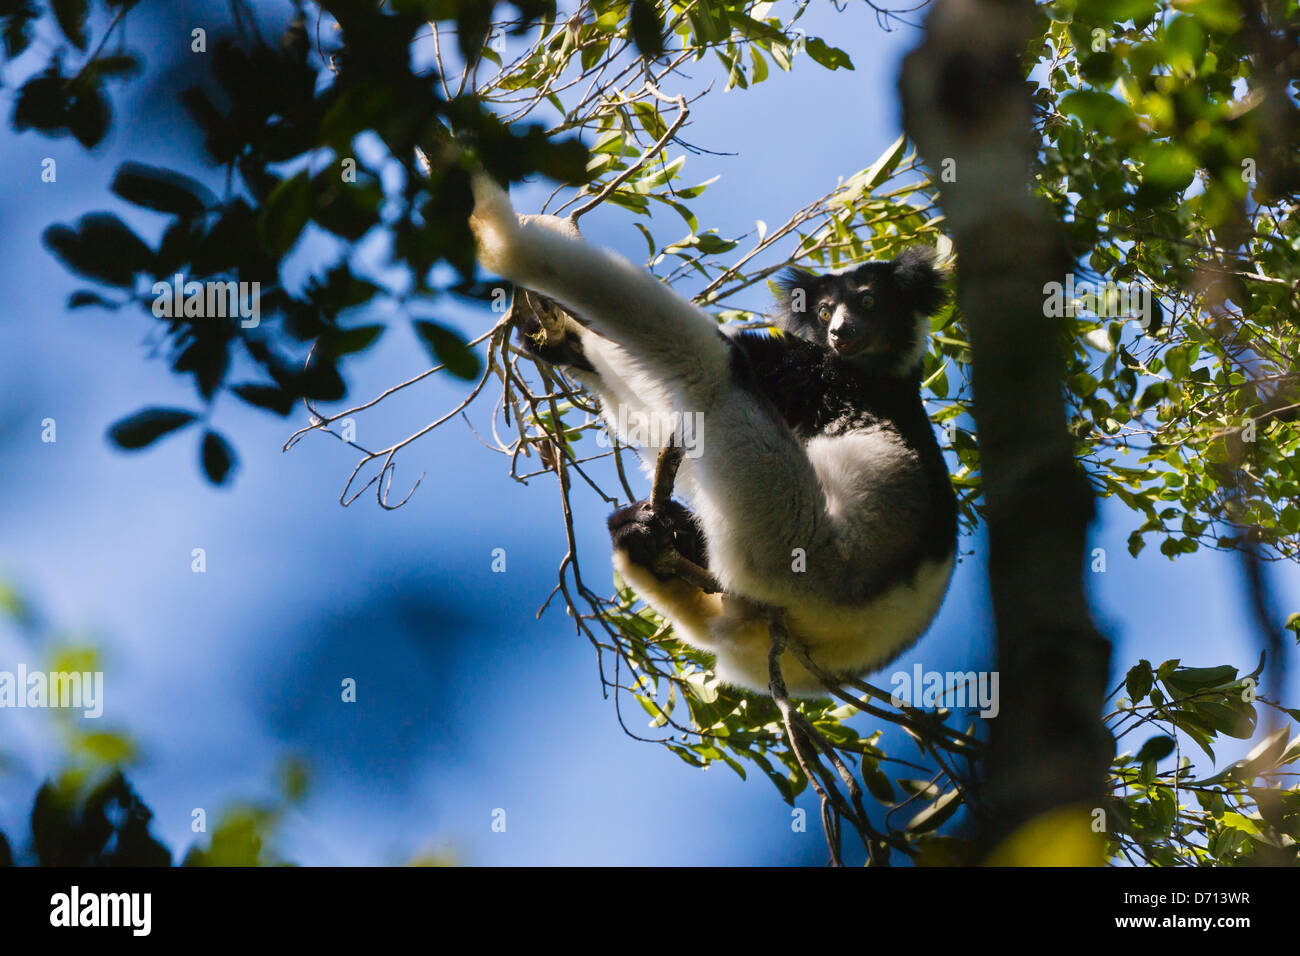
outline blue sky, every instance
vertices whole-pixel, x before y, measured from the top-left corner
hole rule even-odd
[[[824,846],[811,802],[808,833],[791,833],[789,809],[764,779],[743,783],[725,768],[693,770],[660,747],[630,740],[618,727],[612,700],[602,699],[593,650],[557,612],[535,620],[564,551],[554,486],[545,478],[522,487],[464,426],[451,425],[407,450],[394,486],[426,473],[410,505],[390,514],[365,497],[346,510],[336,500],[355,459],[338,441],[315,435],[286,455],[279,449],[302,415],[285,422],[223,400],[214,419],[239,449],[242,465],[232,489],[214,490],[198,476],[195,436],[181,435],[134,456],[111,450],[103,436],[109,423],[145,405],[195,406],[192,390],[147,353],[152,320],[140,313],[65,312],[62,304],[78,283],[47,254],[38,240],[44,227],[102,207],[126,214],[106,191],[114,169],[125,157],[193,171],[198,161],[193,144],[177,133],[176,107],[137,87],[116,99],[118,122],[105,145],[89,156],[72,143],[0,131],[7,174],[0,183],[6,257],[0,269],[0,458],[6,493],[0,500],[0,579],[16,584],[65,634],[98,642],[108,662],[105,723],[131,731],[144,754],[131,779],[156,813],[155,830],[178,854],[191,843],[190,813],[268,794],[279,758],[300,754],[314,771],[314,793],[287,824],[282,850],[307,865],[399,863],[423,848],[449,848],[465,863],[775,864],[824,861]],[[701,219],[728,235],[776,221],[878,156],[899,134],[894,77],[915,31],[882,32],[868,11],[835,15],[828,6],[811,14],[807,29],[850,51],[857,71],[832,74],[806,61],[752,89],[708,97],[694,109],[691,143],[736,155],[691,157],[685,174],[692,183],[722,174],[698,204]],[[1105,505],[1093,537],[1108,553],[1107,572],[1091,576],[1094,607],[1123,667],[1141,657],[1252,668],[1256,654],[1233,560],[1205,553],[1171,563],[1150,548],[1134,561],[1124,545],[1134,521],[1120,507]],[[981,537],[974,538],[935,628],[897,667],[963,671],[987,664],[990,632]],[[61,751],[47,718],[0,711],[0,830],[21,832],[38,781],[59,766]],[[358,441],[376,444],[410,432],[458,402],[463,386],[435,379],[358,420]],[[427,367],[425,356],[404,322],[395,320],[379,346],[347,371],[352,395],[366,397]],[[211,5],[175,5],[147,32],[142,15],[128,38],[153,67],[184,62],[173,53]],[[589,578],[608,582],[605,506],[591,495],[578,499],[577,531]],[[583,222],[589,236],[637,258],[645,244],[625,215],[602,212]],[[0,668],[44,659],[21,635],[0,630]],[[1273,571],[1284,611],[1300,608],[1300,586],[1291,567]],[[460,308],[445,314],[470,336],[488,327],[489,313]],[[355,706],[337,702],[341,676],[360,682]],[[58,183],[40,183],[41,159],[58,160]],[[57,420],[58,442],[40,442],[41,420]],[[508,572],[490,573],[491,552],[506,548]],[[521,211],[540,201],[541,189],[516,191]],[[205,548],[208,573],[192,574],[190,553]],[[506,833],[490,830],[496,808],[507,810]],[[137,213],[127,219],[146,233],[160,223]],[[309,249],[295,265],[312,268]]]

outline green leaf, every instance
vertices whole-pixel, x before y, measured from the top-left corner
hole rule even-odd
[[[1139,761],[1159,761],[1174,751],[1176,743],[1174,739],[1166,735],[1158,735],[1147,740],[1134,758]]]
[[[1066,95],[1060,102],[1060,108],[1063,113],[1075,116],[1080,120],[1085,130],[1095,131],[1110,136],[1115,136],[1122,128],[1134,122],[1132,111],[1128,106],[1107,93],[1091,90],[1078,90]]]
[[[863,174],[861,180],[864,191],[868,192],[886,177],[898,164],[902,158],[906,147],[906,136],[902,135],[887,148],[877,160]]]
[[[1145,16],[1149,21],[1151,13],[1156,9],[1156,0],[1079,0],[1073,17],[1077,21],[1085,21],[1090,24],[1115,24]]]
[[[655,106],[645,102],[638,102],[633,104],[633,110],[646,133],[656,141],[664,136],[668,128]]]
[[[928,832],[937,828],[949,819],[962,805],[959,790],[953,789],[944,794],[910,820],[906,826],[907,831],[914,834]]]
[[[1142,179],[1138,201],[1154,202],[1167,197],[1180,194],[1190,186],[1195,176],[1198,166],[1196,158],[1189,150],[1179,144],[1162,143],[1147,145],[1136,151],[1135,157],[1141,164],[1141,175]]]
[[[108,732],[94,732],[83,735],[79,741],[80,748],[97,761],[110,765],[127,763],[135,759],[136,751],[131,741],[120,734]]]
[[[1131,701],[1136,704],[1142,701],[1150,691],[1153,684],[1153,673],[1150,663],[1144,659],[1129,670],[1126,676],[1126,690]]]
[[[875,758],[864,754],[861,763],[861,770],[864,783],[871,794],[878,802],[887,805],[891,805],[897,802],[897,797],[887,775],[880,768]]]
[[[1164,679],[1168,683],[1174,683],[1183,688],[1193,689],[1219,686],[1235,681],[1237,674],[1237,668],[1231,665],[1222,665],[1217,667],[1201,668],[1179,668],[1173,671]]]
[[[806,50],[812,59],[827,69],[834,70],[842,69],[853,70],[854,66],[848,54],[843,50],[828,45],[821,38],[809,37],[806,42]]]
[[[21,623],[29,622],[32,618],[31,610],[21,595],[9,585],[0,580],[0,612],[7,616],[12,620]]]
[[[1206,50],[1206,37],[1202,28],[1192,16],[1180,15],[1168,21],[1164,31],[1164,46],[1166,58],[1172,68],[1189,73],[1194,72],[1204,58]]]
[[[161,437],[187,425],[196,420],[197,416],[185,410],[165,408],[147,408],[113,424],[107,433],[111,441],[120,448],[130,450],[145,448]]]
[[[449,328],[430,321],[416,319],[413,323],[415,330],[435,361],[445,366],[450,373],[457,377],[468,380],[476,379],[481,371],[481,363],[478,357],[458,334]]]

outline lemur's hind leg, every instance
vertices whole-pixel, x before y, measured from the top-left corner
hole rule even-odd
[[[676,501],[661,503],[657,508],[647,499],[613,512],[608,521],[615,568],[627,583],[653,608],[691,636],[698,645],[707,647],[710,639],[710,623],[723,612],[723,596],[716,591],[702,588],[699,581],[681,576],[679,572],[682,560],[697,568],[707,568],[707,550],[703,535],[690,512]]]

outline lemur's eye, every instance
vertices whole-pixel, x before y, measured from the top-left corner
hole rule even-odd
[[[869,309],[873,307],[875,303],[875,297],[873,291],[867,290],[860,293],[860,306],[864,309]]]
[[[832,315],[832,311],[830,305],[823,302],[818,309],[818,316],[819,320],[825,323],[830,321]]]

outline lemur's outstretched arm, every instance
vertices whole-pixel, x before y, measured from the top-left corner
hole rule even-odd
[[[553,217],[526,217],[521,221],[512,208],[507,194],[485,173],[476,174],[473,181],[475,208],[470,222],[478,242],[480,261],[484,267],[520,285],[556,300],[598,334],[626,348],[654,374],[670,379],[694,392],[724,379],[729,359],[727,343],[710,317],[665,284],[624,258],[585,242],[567,222]]]

